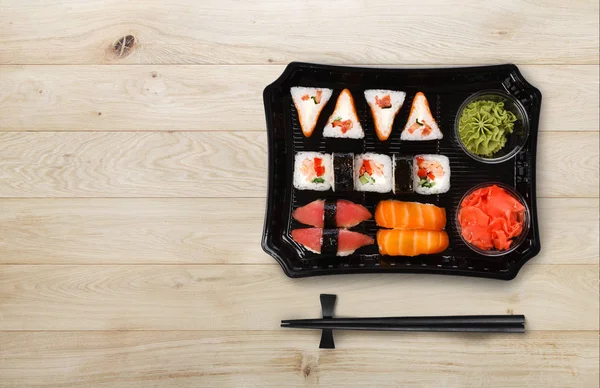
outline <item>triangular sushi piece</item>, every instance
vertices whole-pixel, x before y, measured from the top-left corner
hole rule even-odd
[[[316,126],[320,114],[323,109],[331,97],[333,90],[324,88],[298,87],[292,87],[290,90],[294,104],[297,110],[299,119],[303,134],[307,137],[311,136]]]
[[[401,91],[377,89],[369,89],[364,92],[365,98],[371,110],[375,126],[375,130],[378,137],[382,142],[388,139],[391,133],[394,120],[397,114],[402,106],[405,99],[406,93]]]
[[[422,92],[418,92],[415,96],[412,104],[408,120],[402,133],[401,134],[401,140],[416,141],[431,140],[442,139],[443,135],[431,113],[427,99]]]
[[[353,97],[348,89],[344,89],[340,94],[337,100],[335,108],[324,129],[323,136],[325,137],[346,138],[359,139],[364,137],[364,131],[360,123],[357,113]]]

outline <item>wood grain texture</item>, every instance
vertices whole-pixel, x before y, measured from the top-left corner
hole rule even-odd
[[[129,66],[2,66],[0,81],[0,131],[148,131],[163,130],[208,131],[238,131],[261,130],[265,127],[262,89],[277,78],[283,70],[283,66]],[[599,65],[584,66],[520,66],[525,78],[543,92],[543,104],[540,131],[598,131],[599,80]]]
[[[0,0],[0,387],[399,387],[599,387],[599,202],[599,69],[598,0],[515,0],[498,2],[426,0],[334,1],[138,0],[38,1]],[[266,139],[261,92],[292,61],[405,67],[516,63],[526,78],[544,93],[537,160],[539,218],[543,250],[512,282],[430,275],[371,275],[289,279],[260,246],[267,173]],[[317,350],[319,332],[280,329],[279,319],[320,316],[318,293],[338,293],[338,316],[525,313],[528,333],[508,336],[336,332],[337,351]]]
[[[424,275],[354,275],[295,279],[287,278],[279,267],[274,265],[192,265],[162,266],[144,265],[82,266],[0,265],[0,330],[273,330],[278,328],[281,319],[303,318],[320,315],[318,293],[335,293],[341,295],[336,311],[339,316],[422,315],[487,314],[522,313],[527,316],[527,330],[598,330],[598,264],[592,265],[527,265],[521,270],[517,279],[509,282],[459,277]]]
[[[42,381],[44,387],[91,387],[129,388],[138,387],[377,387],[497,387],[508,388],[537,387],[598,387],[598,335],[594,332],[530,332],[524,335],[467,335],[336,332],[336,350],[317,350],[319,332],[282,330],[272,332],[88,332],[0,333],[0,371],[2,387],[37,387]]]
[[[0,167],[0,197],[264,197],[266,192],[267,174],[266,134],[262,132],[232,133],[120,133],[11,133],[0,133],[0,154],[4,160]],[[540,134],[538,143],[538,197],[599,197],[599,132],[580,132],[575,135],[565,132],[545,132]]]
[[[11,133],[0,134],[0,153],[4,160],[0,167],[0,196],[17,197],[25,196],[68,197],[143,197],[194,196],[217,197],[227,196],[248,197],[264,197],[266,190],[267,161],[266,152],[266,134],[258,132],[244,133]]]
[[[63,263],[83,264],[204,263],[234,264],[241,263],[276,263],[271,257],[264,254],[260,246],[265,202],[263,198],[230,200],[224,199],[100,199],[0,200],[0,263],[37,264]]]
[[[18,0],[3,0],[0,18],[0,64],[107,64],[115,63],[148,64],[198,63],[211,64],[285,63],[300,59],[320,62],[397,64],[442,63],[446,64],[511,62],[547,64],[557,63],[598,64],[598,2],[586,0],[565,2],[561,0],[495,2],[426,0],[421,2],[384,0],[375,3],[350,1],[325,2],[314,0],[281,3],[275,0],[245,3],[242,8],[236,0],[210,0],[199,2],[189,0],[126,2],[112,0],[45,2],[36,3],[35,8]],[[136,39],[131,50],[115,49],[115,44],[128,34]],[[342,35],[337,28],[323,27],[342,19],[347,27]],[[385,39],[379,34],[372,31],[385,32]]]
[[[265,203],[263,198],[249,199],[119,199],[0,199],[0,263],[19,264],[205,264],[275,264],[277,263],[260,249]],[[538,200],[539,223],[543,248],[541,254],[530,263],[537,264],[598,264],[600,239],[599,234],[599,209],[598,198],[576,199],[543,198]],[[580,244],[583,237],[587,244]]]
[[[0,130],[71,131],[100,130],[104,131],[135,130],[184,130],[225,131],[258,130],[265,128],[264,110],[262,100],[262,90],[283,72],[283,66],[1,66],[1,70],[6,76],[0,78]]]

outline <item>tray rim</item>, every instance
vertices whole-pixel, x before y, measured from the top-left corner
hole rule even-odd
[[[345,66],[295,61],[289,63],[279,77],[263,89],[263,100],[267,130],[268,166],[268,182],[265,212],[261,242],[262,250],[277,261],[286,275],[291,278],[297,278],[328,275],[394,273],[442,275],[450,275],[504,280],[508,281],[514,279],[526,263],[540,253],[541,249],[537,212],[537,140],[542,97],[541,91],[526,80],[516,65],[511,63],[491,65],[424,67],[385,67],[358,65]],[[272,118],[273,108],[268,101],[273,89],[277,88],[296,71],[302,68],[330,71],[381,72],[409,72],[414,71],[437,72],[450,72],[460,70],[472,70],[480,72],[491,71],[504,71],[515,76],[530,93],[534,94],[538,101],[537,107],[533,111],[533,115],[530,119],[529,137],[531,141],[530,150],[533,156],[531,174],[532,178],[530,214],[532,221],[531,227],[536,244],[531,249],[528,254],[515,261],[506,272],[498,272],[467,270],[458,268],[398,267],[355,267],[342,269],[338,268],[322,268],[299,271],[293,269],[277,250],[277,248],[269,244],[269,221],[272,217],[269,210],[274,199],[273,177],[274,159],[274,124]]]

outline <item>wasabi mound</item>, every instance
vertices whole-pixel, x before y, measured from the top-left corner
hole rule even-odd
[[[505,146],[507,139],[507,134],[513,133],[514,123],[517,119],[515,115],[504,108],[504,103],[487,100],[480,100],[469,103],[462,113],[459,122],[459,135],[462,142],[469,151],[475,154],[486,157],[491,157]]]

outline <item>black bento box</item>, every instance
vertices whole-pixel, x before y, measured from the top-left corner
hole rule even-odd
[[[293,62],[288,65],[282,75],[265,89],[263,94],[268,136],[269,180],[262,248],[276,259],[289,277],[301,277],[334,274],[367,273],[428,273],[473,276],[509,280],[514,278],[523,264],[539,253],[541,247],[537,219],[535,172],[537,136],[542,93],[524,79],[515,65],[452,68],[408,69],[345,67]],[[339,199],[351,200],[366,207],[373,213],[378,200],[393,199],[431,203],[446,209],[447,217],[446,229],[450,241],[448,249],[439,254],[410,257],[380,255],[376,244],[364,247],[347,256],[318,255],[307,250],[292,240],[290,231],[302,226],[290,216],[295,209],[317,199]],[[323,192],[297,190],[293,186],[294,155],[299,151],[373,153],[406,155],[427,154],[441,154],[449,157],[451,170],[451,188],[447,193],[427,196],[415,194],[399,195],[363,192],[340,193],[331,191]],[[510,160],[497,164],[486,164],[473,160],[462,150],[454,133],[455,117],[462,102],[475,92],[489,89],[501,90],[515,97],[523,105],[529,119],[529,135],[523,149]],[[498,182],[507,185],[522,195],[529,209],[530,227],[524,242],[513,252],[497,257],[482,256],[470,249],[459,236],[455,223],[457,207],[464,194],[474,186],[487,182]],[[382,143],[375,134],[371,114],[363,95],[364,89],[390,89],[406,91],[406,99],[395,120],[390,138]],[[349,88],[354,98],[358,115],[366,136],[359,140],[322,138],[322,130],[333,109],[338,95],[343,88]],[[292,86],[324,87],[334,89],[333,96],[321,113],[314,133],[309,139],[303,136],[290,92]],[[412,99],[419,90],[426,94],[434,117],[444,134],[443,139],[434,141],[400,141],[400,133],[408,117]],[[372,218],[352,229],[375,238],[378,228]]]

